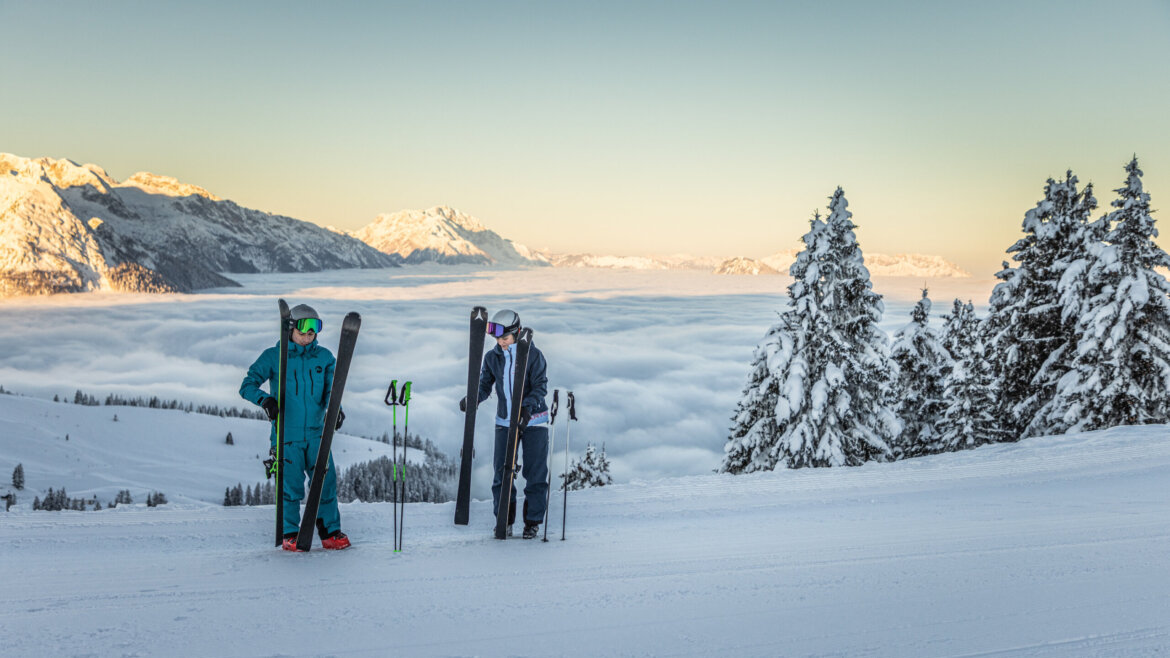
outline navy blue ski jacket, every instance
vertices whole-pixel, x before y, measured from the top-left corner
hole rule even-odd
[[[514,363],[516,348],[515,343],[505,351],[498,344],[484,356],[481,369],[477,405],[490,397],[494,385],[498,400],[497,407],[496,426],[509,426],[514,379]],[[548,419],[548,409],[545,399],[547,392],[546,360],[542,353],[534,344],[530,344],[527,370],[521,406],[527,408],[531,414],[530,426],[546,423]]]

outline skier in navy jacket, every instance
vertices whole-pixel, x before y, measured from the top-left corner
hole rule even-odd
[[[283,496],[284,550],[295,551],[300,515],[300,502],[305,493],[304,478],[312,474],[321,440],[325,414],[332,386],[335,363],[333,353],[317,343],[317,335],[324,326],[313,307],[302,304],[292,308],[290,312],[295,325],[291,332],[286,373],[285,434],[281,455],[285,462]],[[275,396],[279,367],[279,345],[266,349],[251,366],[240,387],[239,395],[264,409],[272,423],[270,442],[275,457],[277,405]],[[345,549],[351,544],[340,528],[340,518],[337,501],[336,470],[330,454],[316,524],[325,549]],[[340,413],[335,429],[340,429],[345,416]],[[267,393],[259,386],[268,381]]]
[[[534,344],[530,346],[520,414],[520,444],[523,456],[521,473],[525,481],[523,506],[525,526],[523,535],[525,539],[535,538],[545,513],[549,485],[548,458],[548,409],[545,399],[547,392],[546,359]],[[496,338],[497,345],[484,356],[481,370],[477,404],[489,398],[494,387],[498,399],[495,423],[494,476],[492,488],[494,509],[499,511],[507,446],[509,423],[511,417],[517,335],[521,328],[519,315],[512,310],[502,310],[493,315],[486,332]],[[511,535],[516,512],[516,489],[512,486],[507,533]],[[467,401],[465,397],[460,403],[460,410],[465,412]]]

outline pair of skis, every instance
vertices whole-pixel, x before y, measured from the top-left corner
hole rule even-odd
[[[404,527],[404,512],[407,495],[405,482],[407,469],[406,452],[408,435],[409,404],[411,397],[412,382],[406,381],[398,392],[398,380],[392,380],[384,401],[393,411],[393,438],[391,439],[393,455],[393,478],[392,487],[394,528],[394,552],[402,552],[402,535]],[[405,415],[401,466],[399,466],[397,447],[397,406],[403,406]]]
[[[562,476],[562,486],[564,490],[564,496],[562,510],[562,535],[561,540],[565,541],[565,528],[567,512],[567,497],[568,489],[566,485],[568,475],[571,422],[577,420],[575,413],[575,398],[572,391],[567,391],[567,406],[569,418],[566,424],[565,463],[564,472]],[[551,415],[550,428],[550,442],[548,462],[549,486],[546,499],[545,524],[543,542],[548,542],[548,520],[550,509],[552,476],[551,465],[555,444],[555,426],[559,403],[559,389],[554,389],[553,402],[550,411]]]
[[[343,319],[330,396],[325,417],[325,422],[296,541],[297,551],[310,551],[325,477],[328,466],[332,440],[340,413],[341,401],[361,321],[360,314],[351,311]],[[285,376],[288,358],[288,341],[291,336],[292,322],[290,312],[286,302],[281,298],[278,302],[281,319],[281,340],[277,387],[278,391],[277,446],[276,462],[277,466],[276,529],[277,546],[283,542],[284,462],[283,452],[284,444]]]

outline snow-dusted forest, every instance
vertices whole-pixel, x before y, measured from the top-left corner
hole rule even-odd
[[[911,321],[890,339],[879,326],[885,310],[881,296],[874,292],[843,191],[837,188],[824,219],[815,214],[792,269],[788,306],[755,351],[750,377],[736,411],[721,471],[739,473],[789,467],[858,465],[870,461],[891,461],[1024,438],[1127,425],[1166,423],[1170,418],[1170,287],[1165,276],[1170,258],[1154,241],[1158,234],[1135,156],[1108,212],[1094,217],[1098,204],[1091,184],[1081,188],[1073,172],[1044,185],[1045,197],[1025,215],[1022,238],[1007,250],[1015,263],[1004,263],[984,317],[976,317],[972,302],[956,299],[940,330],[929,323],[932,304],[926,289],[911,313]]]

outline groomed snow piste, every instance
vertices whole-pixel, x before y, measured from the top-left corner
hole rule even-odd
[[[0,518],[0,653],[13,656],[558,655],[822,656],[1163,655],[1170,650],[1170,427],[1150,426],[1038,439],[889,464],[733,476],[715,474],[626,483],[569,494],[566,541],[560,541],[562,505],[554,496],[549,542],[491,539],[490,502],[474,502],[470,527],[452,525],[453,504],[408,504],[402,554],[393,552],[390,503],[342,505],[343,526],[355,544],[345,552],[285,553],[271,546],[272,507],[223,507],[199,500],[212,482],[259,473],[258,465],[238,456],[261,445],[263,423],[139,408],[87,407],[0,395],[6,450],[24,452],[36,441],[60,444],[52,465],[25,466],[30,480],[65,476],[74,463],[94,464],[98,439],[52,437],[72,423],[151,423],[175,426],[171,440],[133,445],[108,438],[110,453],[134,450],[129,476],[136,486],[164,490],[172,503],[153,509],[137,504],[96,512],[34,512],[19,507]],[[340,461],[383,445],[348,437]],[[211,440],[231,429],[238,445],[220,447]],[[229,459],[207,459],[208,451],[223,451]]]

